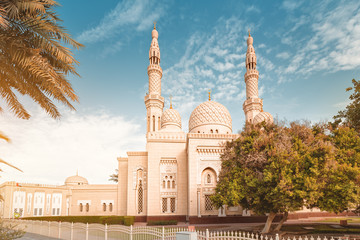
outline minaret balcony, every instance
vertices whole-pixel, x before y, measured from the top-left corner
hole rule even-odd
[[[145,103],[146,102],[150,100],[153,100],[158,101],[164,103],[164,96],[163,98],[160,94],[156,93],[149,93],[151,94],[147,94],[144,98]]]
[[[147,69],[149,71],[153,70],[157,70],[161,72],[162,74],[162,67],[161,69],[160,65],[156,64],[150,64]]]

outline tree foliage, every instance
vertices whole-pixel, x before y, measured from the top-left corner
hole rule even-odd
[[[304,207],[312,208],[317,207],[323,210],[334,212],[340,212],[348,208],[357,198],[356,192],[359,187],[359,181],[360,171],[358,167],[360,160],[359,137],[354,130],[344,127],[334,130],[329,134],[329,129],[324,125],[309,126],[309,124],[292,122],[289,127],[274,124],[270,125],[262,124],[255,126],[250,126],[241,133],[239,138],[225,145],[225,151],[221,158],[222,166],[215,194],[211,200],[219,207],[225,204],[229,206],[241,205],[243,208],[250,209],[258,214],[268,214],[268,220],[263,232],[269,232],[271,223],[277,213],[284,213],[286,218],[288,212],[300,210]]]
[[[16,225],[10,224],[6,224],[2,221],[0,221],[0,239],[3,240],[11,240],[19,238],[20,238],[26,233],[22,230],[18,230]]]
[[[336,125],[340,124],[354,128],[359,134],[360,132],[360,79],[358,82],[354,79],[352,79],[353,87],[350,87],[345,90],[348,91],[353,91],[349,98],[351,101],[351,103],[347,105],[345,110],[339,111],[337,115],[333,117],[335,121],[334,120],[333,126]]]
[[[5,0],[0,2],[0,95],[5,101],[12,112],[19,118],[28,119],[30,115],[19,101],[17,93],[29,96],[47,112],[51,117],[56,118],[60,117],[60,113],[51,99],[55,99],[72,109],[74,109],[70,101],[78,101],[78,98],[65,75],[72,74],[78,75],[75,68],[78,63],[74,58],[72,52],[61,44],[65,44],[77,48],[83,46],[70,37],[70,36],[60,24],[61,20],[53,9],[58,3],[52,0]],[[0,106],[0,111],[4,110]]]
[[[118,169],[115,169],[115,173],[110,175],[109,175],[110,177],[109,181],[113,181],[117,183],[118,181]]]

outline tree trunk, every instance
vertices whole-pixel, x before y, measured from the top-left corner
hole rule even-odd
[[[281,220],[277,226],[274,230],[275,231],[280,231],[281,228],[285,221],[287,220],[288,216],[288,212],[285,212],[283,215],[283,216]]]
[[[271,226],[272,223],[276,215],[276,213],[272,212],[270,212],[267,218],[267,220],[265,224],[264,229],[263,228],[262,233],[269,233]]]

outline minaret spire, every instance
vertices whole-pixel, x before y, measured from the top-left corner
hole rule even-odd
[[[248,29],[249,35],[247,42],[247,50],[245,62],[246,70],[244,77],[246,85],[246,99],[243,105],[243,109],[245,113],[246,117],[246,122],[252,123],[255,116],[261,111],[263,103],[262,104],[262,99],[259,98],[258,89],[258,83],[259,73],[256,68],[257,62],[255,51],[253,45],[253,39],[250,34],[250,29]]]
[[[160,50],[158,42],[158,32],[156,29],[156,22],[154,22],[154,28],[151,33],[152,39],[149,51],[149,65],[147,69],[149,80],[149,93],[145,97],[145,103],[147,111],[147,132],[152,132],[160,130],[161,126],[161,116],[163,111],[164,103],[164,99],[161,95],[161,87],[162,69],[160,66]]]

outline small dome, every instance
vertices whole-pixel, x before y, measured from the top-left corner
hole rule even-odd
[[[154,38],[158,39],[158,31],[155,29],[153,29],[152,32],[152,38]]]
[[[88,185],[88,182],[86,178],[76,175],[75,176],[71,176],[67,178],[66,177],[65,184],[66,185]]]
[[[273,122],[273,118],[271,114],[267,112],[261,112],[257,114],[253,120],[253,124],[255,125],[264,121],[269,124],[272,124]]]
[[[226,107],[221,104],[214,101],[206,101],[197,106],[191,114],[189,121],[189,132],[198,133],[232,133],[232,121],[231,116],[229,112]]]
[[[174,109],[170,108],[163,112],[161,119],[161,128],[166,128],[170,125],[178,127],[180,130],[181,128],[181,117],[178,111]]]

